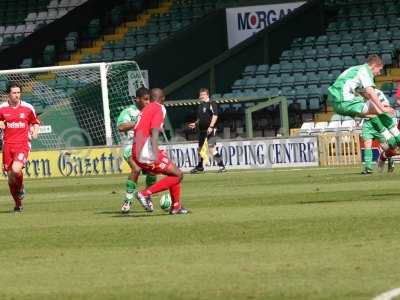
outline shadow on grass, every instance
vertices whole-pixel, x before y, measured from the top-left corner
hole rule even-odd
[[[128,213],[122,213],[119,211],[106,211],[96,212],[95,214],[109,215],[112,217],[122,218],[129,217],[133,217],[137,218],[144,217],[152,217],[163,216],[167,216],[170,214],[161,212],[159,213],[148,213],[141,211],[135,211],[133,210]]]
[[[156,217],[165,216],[169,216],[169,214],[165,213],[144,213],[138,212],[135,214],[120,214],[112,216],[112,217],[119,218],[125,218],[129,217],[134,218]]]
[[[375,200],[378,201],[382,201],[393,200],[390,198],[391,199],[383,198],[377,198],[380,197],[385,197],[400,196],[400,193],[384,193],[380,194],[375,194],[363,196],[363,198],[357,199],[353,199],[333,200],[323,200],[309,201],[305,201],[297,202],[296,204],[304,205],[305,204],[322,204],[337,203],[354,202],[371,201]]]
[[[0,214],[6,214],[9,213],[7,214],[14,213],[14,211],[12,210],[3,210],[5,211],[0,211]]]

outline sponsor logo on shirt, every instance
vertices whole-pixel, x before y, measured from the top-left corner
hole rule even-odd
[[[24,113],[20,113],[20,118],[25,118],[25,114]]]
[[[23,122],[12,122],[8,123],[8,121],[6,124],[7,128],[17,129],[20,128],[25,128],[25,123]]]

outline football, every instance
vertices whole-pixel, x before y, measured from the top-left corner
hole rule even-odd
[[[171,198],[169,193],[163,193],[160,199],[160,208],[165,211],[169,211],[171,207],[171,202],[172,204]]]

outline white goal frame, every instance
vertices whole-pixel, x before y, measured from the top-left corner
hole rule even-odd
[[[15,74],[26,74],[34,72],[37,73],[43,73],[60,70],[59,71],[84,69],[88,69],[99,68],[100,72],[100,78],[102,101],[104,120],[105,137],[107,146],[112,146],[113,144],[112,130],[111,126],[110,109],[109,101],[108,84],[107,72],[110,67],[125,64],[131,64],[140,71],[138,64],[134,61],[120,61],[116,62],[110,62],[90,63],[71,65],[57,66],[43,67],[0,70],[0,75]],[[143,85],[145,81],[142,74],[139,72]],[[23,94],[22,97],[23,100]]]

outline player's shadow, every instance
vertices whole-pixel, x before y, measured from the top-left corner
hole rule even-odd
[[[376,194],[368,195],[368,197],[387,197],[396,196],[396,197],[400,196],[400,193],[379,193],[381,194]],[[393,200],[391,199],[382,199],[385,200]]]
[[[0,211],[0,214],[10,214],[15,212],[11,210],[3,210],[5,211]]]
[[[382,199],[379,197],[392,196],[400,196],[400,193],[384,193],[380,194],[377,194],[367,195],[366,198],[355,199],[351,199],[331,200],[324,200],[308,201],[304,201],[298,202],[296,203],[302,205],[313,204],[323,204],[336,203],[353,202],[372,201],[372,200],[383,201],[392,200],[391,198],[387,199]]]
[[[144,217],[153,217],[164,216],[168,216],[168,214],[166,213],[146,213],[142,211],[135,211],[133,210],[128,213],[124,214],[119,211],[106,211],[96,212],[96,214],[109,215],[112,217],[122,218],[129,217],[133,217],[137,218]]]
[[[141,218],[154,217],[169,216],[169,214],[163,213],[149,213],[137,212],[133,214],[132,213],[124,214],[113,215],[112,217],[119,218]]]

